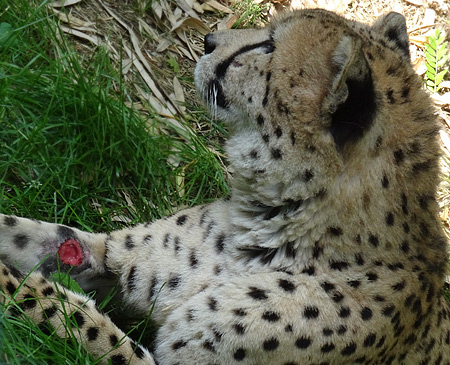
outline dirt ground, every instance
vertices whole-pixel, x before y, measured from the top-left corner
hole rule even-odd
[[[371,23],[381,14],[391,11],[402,13],[406,18],[409,31],[412,61],[417,72],[422,75],[426,72],[424,50],[428,33],[438,28],[450,36],[450,0],[444,0],[290,0],[258,0],[254,1],[220,0],[67,0],[49,3],[49,13],[57,16],[60,20],[60,28],[75,45],[78,51],[87,57],[100,47],[107,48],[113,63],[122,68],[124,80],[130,85],[130,103],[145,115],[155,115],[169,123],[180,125],[186,120],[196,132],[203,133],[211,127],[191,116],[195,114],[198,101],[193,85],[193,71],[196,62],[203,53],[203,36],[211,31],[230,28],[238,22],[243,26],[261,25],[279,12],[300,8],[325,8],[342,14],[349,18],[363,22]],[[441,92],[432,96],[436,103],[436,109],[442,123],[441,140],[443,155],[443,181],[439,195],[442,221],[448,229],[450,220],[450,73],[448,73]]]

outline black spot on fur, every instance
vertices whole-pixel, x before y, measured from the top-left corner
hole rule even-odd
[[[79,312],[77,311],[73,313],[73,318],[76,324],[76,327],[80,329],[82,328],[85,323],[85,319],[83,315]]]
[[[327,230],[329,234],[333,235],[334,236],[341,236],[343,233],[343,231],[341,227],[331,226],[327,228]]]
[[[401,204],[402,210],[405,215],[407,215],[409,214],[408,205],[408,201],[407,196],[403,193],[401,196]]]
[[[296,347],[300,349],[305,349],[309,347],[310,346],[312,342],[311,338],[303,336],[297,339],[295,343]]]
[[[393,226],[395,222],[394,216],[392,212],[388,212],[386,215],[385,220],[387,225],[389,226]]]
[[[388,103],[391,104],[395,104],[394,91],[392,89],[388,89],[386,92],[386,98],[388,99]]]
[[[376,334],[374,333],[369,333],[371,334],[367,335],[364,341],[364,347],[370,347],[374,345],[376,341]]]
[[[245,358],[246,354],[246,353],[245,349],[241,348],[239,348],[234,352],[233,357],[236,361],[241,361]]]
[[[88,341],[94,341],[98,338],[99,330],[97,327],[89,327],[87,331],[87,335]]]
[[[18,219],[16,217],[10,216],[5,216],[4,220],[4,224],[7,226],[12,227],[18,224]]]
[[[402,149],[401,149],[394,151],[394,158],[395,162],[397,165],[401,164],[404,160],[405,159],[405,155]]]
[[[408,223],[406,221],[403,225],[403,229],[405,233],[409,233],[410,232],[410,228]]]
[[[305,268],[301,271],[301,273],[306,274],[312,276],[315,274],[315,267],[313,266],[309,266]]]
[[[257,118],[257,124],[261,126],[264,124],[264,118],[260,113]]]
[[[274,159],[281,159],[282,157],[282,153],[280,149],[276,148],[274,148],[273,150],[272,148],[271,154]]]
[[[341,271],[348,268],[349,267],[349,263],[345,261],[330,261],[329,264],[330,269],[335,270]]]
[[[215,245],[216,249],[216,252],[219,253],[223,252],[225,245],[225,234],[222,233],[217,237]]]
[[[243,317],[247,315],[247,313],[244,309],[240,308],[236,308],[238,309],[234,309],[233,312],[236,316]]]
[[[133,238],[131,234],[128,234],[125,238],[125,246],[128,250],[132,250],[135,246],[134,241],[133,243]]]
[[[363,259],[362,254],[358,253],[356,254],[355,255],[355,263],[359,266],[363,266],[365,262],[364,257]]]
[[[319,308],[315,306],[306,306],[303,312],[303,316],[307,319],[316,319],[319,315]]]
[[[389,180],[386,175],[383,175],[382,182],[383,189],[384,188],[388,188],[389,186]]]
[[[323,248],[320,244],[319,242],[316,242],[313,249],[313,258],[316,259],[323,253]]]
[[[113,355],[110,359],[112,365],[126,365],[127,363],[127,361],[123,355]]]
[[[236,333],[240,335],[244,334],[246,329],[244,325],[240,323],[237,323],[233,325],[233,328]]]
[[[273,351],[277,349],[279,345],[279,341],[275,338],[271,338],[269,339],[264,341],[263,344],[263,349],[266,351]]]
[[[157,279],[158,278],[154,277],[153,278],[150,285],[149,295],[148,299],[150,302],[155,294],[156,287],[157,283]]]
[[[282,130],[280,126],[277,126],[275,129],[275,134],[277,138],[280,138],[281,137],[283,133],[282,134]]]
[[[7,292],[11,295],[13,295],[17,289],[17,287],[10,281],[9,280],[6,284],[6,288]]]
[[[294,291],[296,287],[294,283],[288,280],[283,279],[279,279],[278,282],[279,287],[283,289],[284,291],[288,292],[292,292]]]
[[[356,344],[352,342],[345,347],[344,348],[341,352],[342,355],[345,356],[349,356],[353,354],[356,350]]]
[[[29,294],[25,294],[27,295],[24,295],[24,299],[23,301],[19,303],[20,308],[21,308],[24,310],[28,310],[33,308],[36,307],[36,299],[33,295]]]
[[[216,351],[216,350],[212,342],[213,341],[207,340],[203,342],[202,347],[209,351],[213,352],[214,354]]]
[[[285,250],[286,257],[291,258],[295,258],[297,253],[295,247],[295,242],[288,242],[285,247],[286,247]]]
[[[177,235],[174,239],[174,249],[175,253],[178,253],[180,250],[181,244],[180,239]]]
[[[372,318],[373,314],[371,309],[367,307],[364,307],[361,311],[361,318],[365,321],[370,320]]]
[[[263,319],[269,322],[276,322],[280,320],[280,316],[278,313],[271,311],[267,311],[263,313],[262,318]]]
[[[406,284],[405,281],[402,281],[398,283],[393,285],[392,287],[394,291],[401,291],[405,288]]]
[[[314,173],[311,169],[307,169],[303,172],[302,179],[304,182],[308,182],[312,180],[314,176]]]
[[[42,294],[45,296],[49,296],[53,294],[54,294],[54,290],[53,287],[50,286],[46,287],[46,288],[42,290]]]
[[[342,318],[348,318],[350,316],[351,312],[350,308],[348,307],[341,307],[338,313],[339,317]]]
[[[293,132],[290,133],[291,144],[294,145],[295,145],[296,141],[295,133]]]
[[[173,276],[168,280],[167,285],[168,285],[170,289],[176,289],[180,283],[181,281],[181,277],[178,275],[174,275],[176,276]]]
[[[348,283],[351,287],[356,288],[358,288],[361,284],[362,283],[358,280],[350,280]]]
[[[180,226],[184,225],[187,219],[187,216],[186,215],[182,215],[177,218],[176,223],[179,227]]]
[[[385,307],[384,307],[382,311],[382,314],[387,317],[393,316],[392,315],[395,310],[395,306],[393,305],[389,305]]]
[[[215,311],[217,311],[217,305],[218,303],[216,299],[212,297],[208,297],[208,303],[207,303],[210,310]]]
[[[254,287],[249,287],[249,289],[250,291],[246,293],[250,296],[250,297],[256,300],[264,300],[268,299],[268,297],[265,291],[261,289]]]
[[[268,97],[270,90],[270,89],[269,85],[266,85],[265,95],[264,96],[262,102],[262,106],[265,107],[267,105],[268,101]]]
[[[198,267],[198,259],[195,250],[192,250],[189,259],[189,263],[191,267],[195,269],[196,268]]]
[[[324,345],[322,345],[321,350],[322,353],[328,353],[334,350],[335,349],[335,345],[332,343],[327,343]]]
[[[127,278],[128,288],[129,291],[132,291],[136,289],[136,266],[132,266],[129,273]]]
[[[185,341],[180,341],[182,340],[178,341],[172,344],[172,348],[173,350],[177,350],[181,348],[186,346],[187,344],[187,342]]]
[[[18,247],[16,248],[23,249],[27,246],[29,242],[29,238],[27,235],[23,234],[18,234],[14,236],[13,241],[14,245]]]
[[[253,159],[257,159],[258,157],[258,152],[255,150],[251,150],[249,156]]]
[[[43,318],[44,320],[49,319],[55,315],[58,310],[56,306],[54,305],[52,305],[52,306],[43,310]]]

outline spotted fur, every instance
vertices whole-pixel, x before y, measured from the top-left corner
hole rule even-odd
[[[438,130],[432,105],[410,63],[405,18],[394,12],[381,17],[370,27],[322,10],[302,10],[282,16],[263,29],[220,31],[205,37],[205,56],[199,61],[195,74],[197,89],[213,114],[226,122],[231,134],[226,146],[233,171],[231,198],[184,211],[163,220],[105,234],[87,233],[68,227],[9,216],[0,216],[0,259],[26,273],[49,254],[41,269],[44,276],[56,269],[55,253],[64,241],[71,238],[82,244],[84,262],[72,272],[81,281],[110,272],[118,276],[125,302],[138,313],[146,314],[156,300],[153,318],[160,326],[153,355],[136,346],[85,298],[49,283],[40,273],[32,273],[22,287],[20,274],[1,263],[0,285],[5,294],[1,300],[15,297],[23,310],[39,324],[54,326],[62,337],[67,333],[58,325],[61,306],[56,299],[63,292],[63,300],[80,329],[76,336],[95,357],[114,349],[105,359],[114,363],[205,364],[450,364],[450,309],[442,297],[448,246],[437,215],[438,207],[435,198],[438,175],[439,146],[435,138]],[[35,297],[43,303],[38,309]]]

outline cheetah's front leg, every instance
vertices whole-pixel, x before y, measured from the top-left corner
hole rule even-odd
[[[20,269],[23,273],[27,273],[42,262],[38,269],[45,275],[58,269],[58,262],[63,261],[63,270],[68,269],[72,263],[78,265],[72,268],[71,273],[83,288],[83,282],[89,282],[105,273],[114,273],[122,286],[123,298],[137,314],[147,314],[158,299],[151,317],[161,324],[170,312],[212,283],[218,275],[227,275],[227,261],[224,257],[228,228],[220,219],[221,212],[226,211],[225,202],[219,201],[210,205],[191,208],[165,219],[120,230],[107,234],[88,233],[65,226],[9,216],[0,215],[0,259]],[[99,289],[93,286],[88,289]]]
[[[77,274],[81,277],[91,277],[105,273],[104,259],[106,250],[105,243],[107,235],[90,233],[66,226],[0,214],[0,259],[18,268],[21,272],[26,273],[39,266],[38,270],[47,275],[60,269],[64,271],[72,268],[71,274]],[[58,255],[60,260],[56,260]]]
[[[110,363],[114,364],[151,365],[155,364],[152,356],[147,350],[136,344],[119,329],[114,324],[108,317],[97,310],[94,302],[87,297],[73,292],[48,281],[38,272],[33,272],[23,279],[20,273],[9,268],[0,261],[0,301],[7,309],[7,315],[20,316],[22,312],[37,324],[43,331],[50,333],[54,332],[62,338],[75,337],[95,359],[101,358],[100,363],[105,364]]]

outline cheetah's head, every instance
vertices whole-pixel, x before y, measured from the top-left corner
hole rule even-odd
[[[404,210],[405,200],[420,201],[417,197],[433,196],[437,182],[439,149],[435,138],[437,130],[433,109],[418,77],[411,66],[407,31],[404,17],[396,12],[382,16],[371,26],[352,21],[324,10],[303,10],[286,14],[262,29],[220,31],[205,37],[205,54],[199,62],[195,72],[196,84],[201,96],[215,115],[225,121],[230,132],[227,149],[233,172],[231,207],[231,223],[235,232],[236,252],[255,252],[274,264],[273,257],[293,256],[296,247],[313,247],[315,242],[328,242],[331,247],[344,245],[363,231],[377,232],[392,222],[393,213],[384,211],[393,204],[400,215]],[[401,238],[402,231],[396,228],[395,235]],[[346,230],[335,229],[343,223]]]
[[[286,14],[262,29],[230,30],[213,33],[205,36],[205,54],[198,63],[195,74],[197,88],[214,115],[227,123],[230,133],[227,149],[234,171],[242,179],[235,179],[237,188],[270,206],[279,205],[286,201],[305,199],[316,196],[327,189],[345,168],[346,150],[362,139],[372,127],[379,114],[379,101],[371,65],[374,49],[383,41],[403,63],[409,64],[408,38],[404,18],[399,14],[391,13],[381,18],[371,27],[345,19],[335,14],[322,10],[304,10]]]

